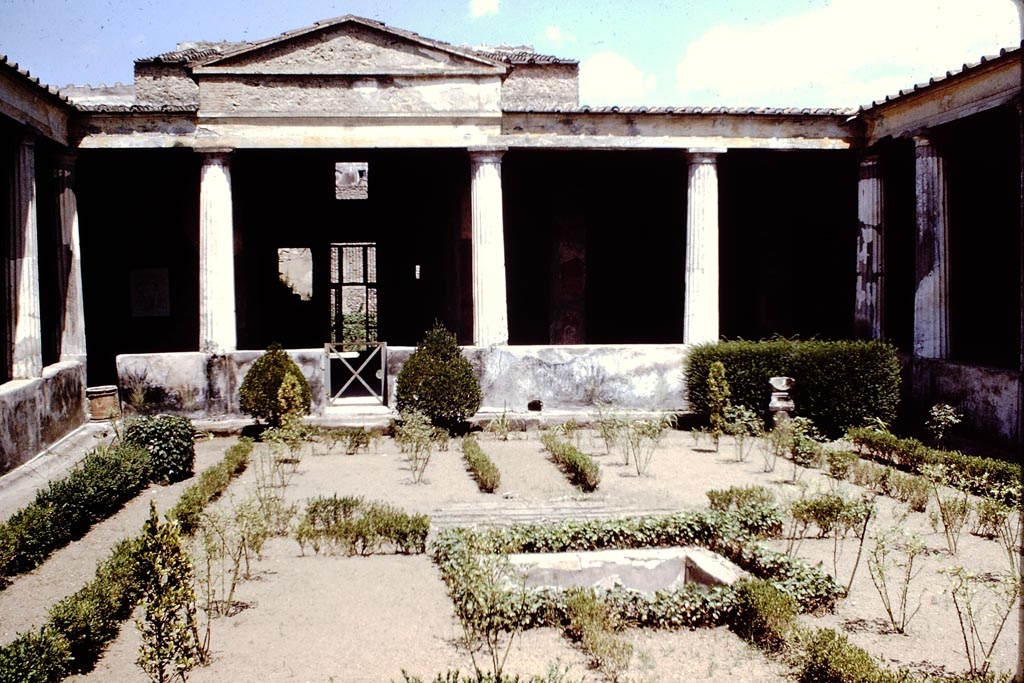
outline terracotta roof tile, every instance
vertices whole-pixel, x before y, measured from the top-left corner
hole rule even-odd
[[[42,82],[40,78],[31,76],[30,71],[21,69],[17,62],[11,62],[7,55],[0,55],[0,66],[15,73],[19,77],[29,82],[30,84],[66,104],[71,105],[71,101],[65,96],[61,94],[58,88],[49,85]]]

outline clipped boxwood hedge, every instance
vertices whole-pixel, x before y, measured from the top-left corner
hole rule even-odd
[[[890,423],[895,417],[899,399],[900,375],[896,351],[892,345],[877,341],[805,341],[775,339],[764,341],[729,341],[697,345],[691,349],[685,361],[687,390],[691,411],[708,415],[707,377],[712,363],[720,360],[725,367],[733,404],[741,404],[761,414],[766,414],[770,393],[768,381],[771,376],[789,376],[797,380],[792,394],[798,415],[809,417],[821,431],[831,438],[837,438],[849,428],[862,425],[870,418],[878,418]]]
[[[32,570],[46,559],[53,552],[82,537],[94,524],[109,517],[146,487],[150,480],[150,457],[148,451],[140,446],[122,445],[98,448],[85,457],[79,468],[63,479],[52,482],[45,488],[38,491],[33,502],[15,513],[0,527],[0,589],[8,584],[7,578]]]
[[[754,506],[741,511],[727,512],[714,511],[678,513],[667,517],[648,517],[599,520],[572,520],[553,525],[528,524],[489,530],[454,528],[440,531],[430,550],[458,612],[471,615],[476,602],[464,582],[467,563],[475,562],[478,549],[498,553],[533,553],[678,546],[702,546],[724,555],[793,598],[804,612],[830,608],[843,592],[842,586],[822,569],[759,546],[756,539],[779,535],[783,522],[776,507]],[[736,597],[733,587],[704,588],[688,584],[679,590],[663,590],[645,593],[616,587],[603,595],[623,625],[652,628],[692,628],[728,624],[735,617]],[[489,619],[519,621],[524,628],[544,626],[563,616],[565,593],[555,589],[528,589],[507,599],[507,614],[489,615]]]

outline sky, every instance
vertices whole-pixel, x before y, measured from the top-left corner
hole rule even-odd
[[[354,14],[457,45],[530,45],[538,52],[579,60],[582,105],[857,107],[891,94],[1020,43],[1019,13],[1011,0],[275,0],[0,0],[0,52],[50,85],[131,83],[133,60],[174,50],[178,42],[193,40],[259,40],[339,15]]]

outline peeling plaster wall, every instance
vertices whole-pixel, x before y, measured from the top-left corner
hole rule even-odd
[[[481,78],[461,77],[420,78],[329,76],[302,77],[284,76],[224,77],[204,77],[200,84],[200,111],[202,116],[220,114],[259,115],[263,114],[328,115],[357,116],[363,114],[499,113],[500,109],[500,81],[497,76]]]
[[[541,399],[545,409],[563,409],[592,407],[601,401],[623,408],[685,410],[683,363],[688,346],[682,345],[578,345],[574,346],[519,346],[465,347],[464,351],[481,382],[484,410],[525,411],[530,400]],[[388,348],[388,402],[393,405],[397,375],[413,349],[406,347]]]
[[[501,104],[503,109],[524,110],[572,109],[579,107],[579,65],[517,65],[503,83],[501,91]]]
[[[964,426],[970,431],[990,440],[994,439],[1009,444],[1020,445],[1023,441],[1020,406],[1022,391],[1022,373],[983,366],[916,358],[911,363],[912,393],[919,412],[924,413],[934,403],[944,402],[953,406],[964,414]]]
[[[263,351],[237,351],[223,355],[195,352],[136,354],[123,354],[116,357],[119,390],[127,409],[134,412],[179,414],[192,418],[198,418],[241,415],[238,393],[245,376],[255,360],[262,355]],[[310,385],[312,396],[312,413],[317,414],[323,411],[323,373],[324,351],[320,349],[288,350],[289,356],[298,364]],[[145,400],[141,406],[133,406],[131,399],[133,390]]]
[[[622,408],[685,410],[683,366],[687,345],[582,345],[562,346],[465,347],[464,351],[481,381],[484,409],[525,411],[529,400],[542,399],[546,409],[584,408],[603,400]],[[222,355],[192,353],[136,354],[116,357],[122,399],[127,399],[133,387],[142,387],[146,397],[145,412],[175,413],[194,418],[240,416],[238,390],[249,368],[262,351],[240,351]],[[313,401],[312,414],[323,414],[323,372],[324,352],[320,349],[288,350],[310,383]],[[402,366],[414,349],[410,347],[388,347],[388,403],[393,405],[395,381]]]
[[[84,366],[76,362],[65,362],[46,367],[41,378],[8,382],[0,386],[0,472],[6,472],[28,461],[39,452],[85,422],[87,418],[84,391],[85,379]]]

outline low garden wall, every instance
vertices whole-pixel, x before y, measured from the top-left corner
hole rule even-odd
[[[561,346],[466,347],[464,351],[481,382],[484,411],[525,411],[530,400],[541,399],[545,409],[570,409],[596,405],[600,400],[625,408],[686,410],[682,370],[686,345],[583,345]],[[238,392],[247,370],[262,351],[238,351],[221,355],[196,352],[119,355],[116,361],[121,397],[129,409],[185,415],[194,418],[240,415]],[[325,411],[324,368],[326,357],[322,349],[287,350],[311,384],[313,414]],[[410,347],[388,347],[388,404],[394,405],[394,386],[399,370],[414,349]]]
[[[57,441],[87,420],[85,396],[85,369],[81,363],[68,361],[47,366],[41,378],[11,381],[0,385],[0,473],[8,471],[28,461],[43,449]]]

